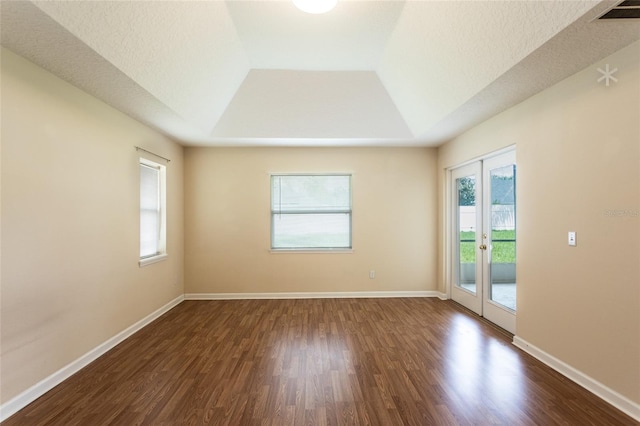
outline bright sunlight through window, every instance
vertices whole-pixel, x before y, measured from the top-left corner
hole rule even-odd
[[[343,250],[352,248],[351,227],[352,210],[351,203],[351,175],[342,174],[338,175],[272,175],[271,184],[272,250]]]

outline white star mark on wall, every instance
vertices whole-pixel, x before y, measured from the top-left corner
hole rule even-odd
[[[597,80],[598,84],[604,80],[607,87],[610,85],[610,81],[617,82],[618,80],[612,75],[615,74],[618,70],[618,68],[614,68],[613,70],[610,70],[610,67],[608,63],[607,63],[604,70],[600,68],[597,69],[598,72],[602,74],[602,76]]]

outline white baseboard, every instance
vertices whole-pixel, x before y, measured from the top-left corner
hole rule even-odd
[[[152,322],[156,319],[176,306],[184,300],[184,296],[181,295],[121,332],[101,344],[64,367],[39,382],[0,406],[0,422],[5,420],[86,366],[126,339]]]
[[[418,297],[440,297],[441,293],[434,291],[373,291],[369,292],[286,292],[264,293],[185,293],[185,300],[227,300],[250,299],[301,299],[324,298],[390,298],[409,297],[413,298]]]
[[[640,405],[611,389],[594,379],[580,371],[515,335],[512,341],[514,345],[583,387],[636,420],[640,422]]]

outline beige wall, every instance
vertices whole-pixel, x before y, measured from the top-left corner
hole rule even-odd
[[[1,395],[3,403],[50,375],[183,293],[183,193],[182,147],[28,62],[2,49],[1,115],[2,171],[1,354]],[[142,268],[138,268],[139,190],[137,155],[133,145],[143,146],[173,160],[168,165],[168,260]]]
[[[441,226],[444,222],[444,169],[511,144],[517,144],[518,181],[518,227],[517,260],[518,294],[517,336],[565,362],[635,402],[640,403],[640,74],[640,41],[628,47],[473,129],[439,149]],[[618,81],[609,87],[597,83],[597,68],[607,63],[616,68]],[[440,288],[444,290],[444,244],[440,238]],[[567,233],[577,231],[577,247],[567,246]],[[612,210],[627,211],[619,216],[607,215]]]
[[[186,148],[185,153],[185,293],[331,292],[372,291],[423,291],[436,289],[436,232],[437,220],[436,153],[434,149],[418,148],[397,149],[377,148]],[[351,172],[353,193],[353,253],[270,253],[270,172]],[[376,279],[369,279],[369,270],[376,270]]]

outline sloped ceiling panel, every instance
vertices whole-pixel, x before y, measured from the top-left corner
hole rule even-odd
[[[78,1],[74,2],[40,1],[35,4],[116,67],[205,134],[209,134],[248,72],[249,64],[226,6],[225,2],[212,2]]]
[[[304,138],[325,139],[346,138],[363,139],[372,138],[410,139],[412,135],[374,71],[314,71],[252,70],[240,88],[215,130],[213,136],[222,139],[233,137],[246,138]]]
[[[415,136],[419,138],[429,137],[429,129],[552,37],[559,31],[595,6],[598,1],[558,2],[536,1],[492,1],[489,8],[486,2],[436,2],[408,2],[386,47],[382,62],[378,70],[381,79]]]

